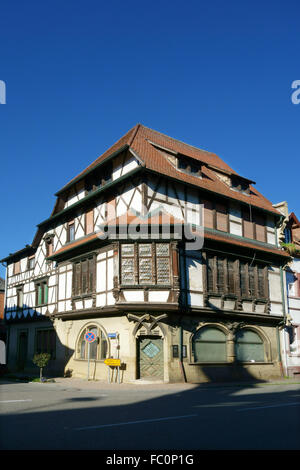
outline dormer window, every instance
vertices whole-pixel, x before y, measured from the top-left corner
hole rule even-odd
[[[112,162],[108,162],[108,163],[95,170],[94,172],[86,177],[85,190],[86,188],[86,195],[104,186],[108,183],[112,181],[112,172],[113,168],[112,166]]]
[[[250,189],[249,182],[237,176],[232,176],[231,179],[231,186],[234,190],[248,194],[250,193]]]
[[[183,156],[179,156],[177,159],[177,168],[182,171],[191,174],[195,176],[201,177],[201,163],[196,160]]]

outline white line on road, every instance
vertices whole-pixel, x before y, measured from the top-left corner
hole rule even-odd
[[[296,402],[292,403],[285,403],[281,404],[269,405],[256,407],[252,407],[240,409],[235,410],[238,412],[243,411],[259,410],[260,409],[272,408],[288,406],[293,406],[300,405],[300,402]]]
[[[32,399],[23,399],[19,400],[4,400],[0,401],[0,403],[9,403],[24,402],[32,402]]]
[[[92,429],[96,429],[108,427],[136,424],[159,421],[171,420],[187,418],[199,416],[196,414],[192,414],[190,415],[176,416],[170,417],[151,419],[142,420],[127,422],[116,423],[110,424],[98,425],[82,427],[78,428],[74,428],[75,431],[79,431]]]

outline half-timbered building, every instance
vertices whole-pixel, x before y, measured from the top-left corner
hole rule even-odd
[[[9,368],[31,369],[34,352],[48,351],[51,355],[48,372],[86,377],[88,357],[90,378],[107,380],[106,358],[119,358],[121,362],[121,380],[126,381],[145,379],[172,381],[211,381],[254,377],[260,379],[281,376],[279,330],[284,314],[281,271],[289,256],[279,245],[276,234],[283,217],[254,186],[255,182],[239,175],[215,154],[194,147],[138,124],[88,167],[56,193],[56,202],[51,215],[40,223],[32,243],[3,259],[7,265],[7,284],[5,317],[9,332]],[[85,333],[93,331],[98,339],[88,346]]]

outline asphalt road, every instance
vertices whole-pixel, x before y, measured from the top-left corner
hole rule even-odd
[[[93,387],[76,386],[60,384],[20,383],[11,383],[1,380],[0,385],[0,450],[115,450],[152,449],[177,450],[194,449],[201,450],[274,449],[279,450],[300,449],[300,384],[227,386],[206,386],[171,384],[154,386],[113,384],[105,386],[100,384]]]

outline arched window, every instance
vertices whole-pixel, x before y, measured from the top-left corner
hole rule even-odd
[[[236,359],[237,361],[246,362],[264,362],[265,358],[264,349],[264,343],[261,337],[257,333],[252,330],[248,329],[242,329],[237,332],[235,345]]]
[[[194,336],[193,340],[193,344],[194,362],[227,362],[226,336],[225,333],[218,328],[209,326],[200,329]]]
[[[77,358],[79,359],[88,360],[88,344],[85,340],[85,334],[88,332],[93,332],[97,337],[97,339],[89,345],[90,351],[90,359],[95,360],[104,360],[107,356],[108,345],[106,337],[100,327],[94,325],[90,325],[85,328],[81,333],[77,346]]]

